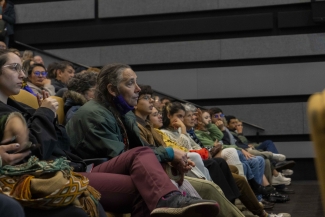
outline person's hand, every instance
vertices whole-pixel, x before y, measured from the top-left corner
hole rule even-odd
[[[255,157],[255,156],[251,154],[243,149],[242,148],[242,152],[246,159],[250,159],[254,157]]]
[[[56,116],[56,112],[58,108],[59,104],[57,100],[53,98],[46,98],[41,102],[41,106],[39,107],[44,107],[49,109],[53,111]]]
[[[21,153],[9,154],[18,151],[22,148],[21,147],[18,143],[12,143],[10,144],[4,145],[0,145],[0,154],[2,162],[2,165],[13,165],[19,162],[29,155],[30,153],[31,155],[31,151],[29,150],[26,151]],[[1,144],[6,143],[9,141],[3,140],[1,143]]]
[[[51,80],[46,78],[45,78],[42,83],[44,84],[42,85],[51,84]]]
[[[221,131],[225,130],[224,122],[221,120],[217,120],[215,123],[215,124]]]
[[[253,149],[255,148],[252,144],[248,144],[249,147]]]
[[[181,132],[182,134],[186,134],[187,133],[186,131],[186,127],[182,121],[178,118],[175,118],[171,120],[171,124],[174,128],[175,129],[181,128]]]
[[[38,92],[36,95],[39,106],[41,106],[43,100],[49,97],[48,91],[47,93],[46,91],[42,90],[42,92],[41,96]]]
[[[179,149],[173,148],[174,152],[174,160],[171,162],[172,166],[176,168],[179,172],[183,173],[187,173],[191,168],[195,166],[194,162],[188,159],[187,154],[187,153]]]

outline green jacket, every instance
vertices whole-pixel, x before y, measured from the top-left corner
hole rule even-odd
[[[71,147],[72,151],[84,159],[95,158],[106,158],[110,159],[119,155],[124,151],[125,144],[123,142],[123,137],[119,126],[114,116],[111,111],[101,104],[93,100],[91,100],[85,104],[75,113],[66,126],[67,131],[71,141]],[[139,129],[137,125],[135,116],[132,111],[127,113],[127,114],[120,117],[126,129],[127,135],[129,142],[129,150],[135,147],[144,146],[144,145],[139,135]],[[160,162],[168,162],[172,160],[168,155],[164,147],[151,147],[155,153]]]
[[[195,130],[195,133],[198,138],[205,147],[209,148],[213,147],[216,140],[221,141],[223,137],[223,134],[218,127],[214,124],[208,124],[207,127],[207,131],[197,130]],[[227,148],[234,148],[240,150],[236,145],[223,145],[222,149]]]

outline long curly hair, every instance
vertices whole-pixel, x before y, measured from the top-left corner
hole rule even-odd
[[[97,85],[95,95],[95,100],[100,103],[106,107],[108,103],[111,104],[113,100],[113,96],[109,93],[107,88],[108,84],[112,84],[113,88],[115,88],[118,93],[118,85],[121,81],[123,77],[123,71],[127,69],[131,69],[130,65],[116,63],[114,64],[110,64],[103,67],[99,74],[97,78]]]

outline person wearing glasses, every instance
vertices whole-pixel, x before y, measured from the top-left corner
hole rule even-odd
[[[54,96],[55,94],[55,89],[53,85],[46,83],[45,85],[44,82],[45,78],[46,80],[47,72],[45,68],[42,64],[33,64],[28,70],[28,78],[27,85],[33,90],[34,94],[39,94],[39,96],[42,96],[43,94],[43,90],[50,96]]]

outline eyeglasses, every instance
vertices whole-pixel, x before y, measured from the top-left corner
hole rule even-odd
[[[218,118],[220,117],[221,118],[226,116],[223,114],[219,114],[221,115],[217,114],[213,115],[215,116],[213,117]]]
[[[46,77],[48,73],[49,72],[44,71],[40,72],[41,71],[35,71],[34,73],[38,78],[41,74],[43,77]]]
[[[151,114],[154,116],[162,116],[162,113],[160,112],[156,112]]]
[[[21,65],[17,63],[13,63],[13,64],[4,65],[3,67],[7,67],[13,70],[18,73],[23,72],[25,75],[26,73],[24,69],[23,69]]]
[[[152,100],[151,96],[147,95],[145,95],[145,96],[140,99],[143,99],[148,101]]]

